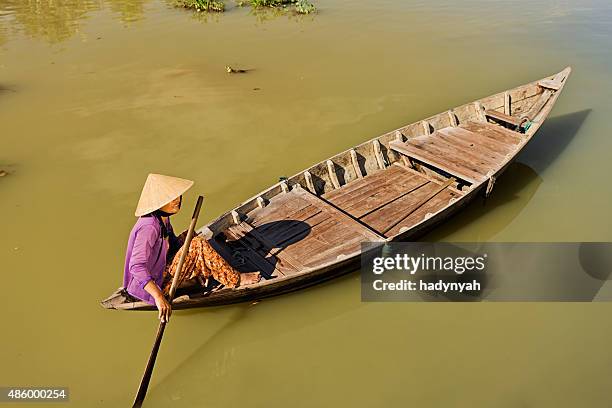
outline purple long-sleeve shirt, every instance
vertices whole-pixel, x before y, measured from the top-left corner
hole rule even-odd
[[[167,239],[162,239],[160,221],[154,216],[139,217],[130,234],[126,254],[124,270],[123,287],[133,296],[150,304],[155,304],[154,299],[143,287],[152,279],[160,289],[163,281],[163,273],[169,248],[169,243]],[[176,240],[172,227],[168,218],[167,227],[170,240]]]

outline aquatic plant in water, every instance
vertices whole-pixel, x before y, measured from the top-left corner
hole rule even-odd
[[[249,0],[250,5],[254,8],[265,7],[269,7],[273,8],[284,7],[291,4],[295,5],[295,12],[302,14],[310,14],[316,10],[314,5],[307,0]],[[239,4],[241,7],[244,3],[244,1],[240,1]]]
[[[296,14],[310,14],[317,10],[314,5],[307,0],[239,0],[235,3],[238,7],[242,7],[249,5],[254,9],[269,8],[281,10],[286,10],[288,5],[294,5]],[[225,8],[223,1],[215,0],[174,0],[174,5],[181,7],[194,9],[198,11],[217,11],[222,12]]]
[[[316,10],[315,6],[311,3],[306,0],[297,0],[295,3],[295,11],[300,14],[309,14],[315,12]]]
[[[249,0],[249,4],[250,3],[252,7],[272,7],[285,6],[285,5],[294,3],[297,0]]]
[[[204,11],[209,12],[223,12],[225,8],[225,4],[221,1],[215,0],[176,0],[175,4],[180,7],[195,9],[196,11],[200,12]]]

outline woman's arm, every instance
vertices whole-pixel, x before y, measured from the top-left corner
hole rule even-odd
[[[148,292],[154,299],[159,312],[158,315],[159,319],[163,322],[168,322],[172,311],[170,303],[166,299],[160,289],[154,281],[151,280],[144,286],[144,290]]]
[[[160,320],[167,321],[171,313],[171,308],[161,291],[153,279],[148,269],[148,264],[149,260],[152,255],[152,250],[158,238],[158,232],[153,226],[145,225],[140,228],[136,234],[129,265],[129,271],[133,278],[137,283],[139,288],[143,289],[152,296],[159,311],[159,316]]]
[[[153,279],[148,269],[148,265],[150,258],[152,255],[152,250],[158,238],[158,233],[154,227],[149,225],[144,225],[137,232],[135,238],[129,263],[129,271],[133,278],[137,283],[139,289],[143,289],[148,282]]]

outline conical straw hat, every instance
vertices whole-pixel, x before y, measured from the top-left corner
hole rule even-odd
[[[159,209],[181,195],[189,189],[194,183],[193,181],[159,174],[149,174],[146,181],[141,194],[135,213],[138,217],[152,212]]]

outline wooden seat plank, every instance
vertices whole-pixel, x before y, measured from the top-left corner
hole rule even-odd
[[[520,125],[521,121],[521,119],[513,116],[504,114],[504,113],[493,110],[485,110],[485,114],[486,116],[505,123],[510,124],[516,127]]]
[[[497,160],[503,160],[507,154],[515,150],[514,145],[509,145],[499,141],[491,139],[470,131],[460,128],[445,128],[438,130],[443,138],[452,143],[464,144],[479,150],[493,158]]]
[[[413,150],[415,154],[421,154],[422,156],[429,157],[432,164],[437,163],[451,168],[456,167],[458,174],[465,174],[469,176],[471,174],[473,179],[478,180],[482,178],[486,173],[487,163],[479,161],[472,157],[467,157],[458,150],[439,142],[434,141],[423,143],[406,143],[409,149]]]
[[[457,157],[440,157],[438,152],[408,143],[402,143],[394,141],[390,143],[390,147],[394,150],[407,156],[412,157],[427,164],[431,165],[445,172],[472,183],[477,183],[487,178],[476,167],[471,164],[464,161]]]
[[[460,128],[473,132],[510,145],[518,145],[523,141],[522,136],[518,133],[507,129],[500,126],[489,123],[469,121],[467,123],[460,125]]]
[[[437,132],[430,136],[414,138],[409,143],[421,147],[430,147],[436,150],[442,157],[451,156],[459,156],[467,162],[476,166],[480,173],[484,173],[481,169],[489,170],[497,165],[499,161],[488,157],[488,156],[472,148],[446,140],[441,132]]]

